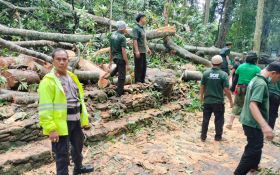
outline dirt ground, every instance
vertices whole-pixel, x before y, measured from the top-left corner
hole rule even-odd
[[[202,112],[194,113],[189,113],[182,111],[174,115],[158,119],[148,126],[141,128],[136,128],[136,132],[115,138],[111,138],[107,141],[95,145],[89,146],[84,149],[84,163],[94,165],[96,171],[90,175],[160,175],[164,174],[171,175],[231,175],[238,164],[246,142],[241,125],[236,119],[232,130],[225,129],[224,134],[225,142],[214,142],[214,126],[212,117],[209,129],[207,141],[203,144],[199,139],[202,116]],[[263,170],[262,175],[280,174],[280,122],[278,121],[275,132],[276,136],[274,140],[277,144],[266,141],[264,146],[262,160],[260,166]],[[55,170],[55,164],[51,164],[24,174],[29,175],[42,174],[47,175],[54,174]],[[230,109],[227,109],[225,117],[227,121],[230,114]],[[70,169],[74,168],[71,165]]]

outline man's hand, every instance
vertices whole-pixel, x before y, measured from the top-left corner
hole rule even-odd
[[[147,52],[150,56],[152,53],[152,52],[148,47]]]
[[[89,125],[87,125],[82,127],[84,128],[82,129],[86,130],[90,130],[91,126]]]
[[[130,71],[130,67],[127,63],[126,68],[127,69],[125,70]]]
[[[135,52],[135,54],[136,58],[140,58],[140,52],[138,51],[139,52]]]
[[[57,132],[55,131],[53,131],[49,133],[49,138],[51,141],[52,142],[58,142],[59,140],[59,136]]]
[[[269,125],[265,125],[265,126],[261,128],[264,135],[267,140],[272,141],[274,137],[273,131],[271,127]]]

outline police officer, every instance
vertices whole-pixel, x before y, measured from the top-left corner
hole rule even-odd
[[[202,128],[201,135],[201,139],[203,142],[206,140],[209,123],[212,113],[214,113],[215,117],[215,128],[216,132],[215,139],[217,141],[222,141],[223,128],[224,122],[224,114],[225,110],[224,101],[224,91],[230,102],[230,106],[232,107],[232,99],[231,94],[229,88],[229,84],[228,75],[219,68],[223,62],[223,58],[219,55],[215,55],[211,60],[213,66],[210,70],[206,70],[203,75],[201,82],[200,97],[202,103],[204,103],[203,116]]]
[[[133,40],[134,52],[134,56],[135,70],[134,68],[135,76],[135,83],[139,82],[144,83],[145,81],[146,72],[147,68],[147,59],[146,61],[147,53],[150,54],[151,54],[151,50],[149,48],[147,44],[147,40],[145,31],[144,26],[146,23],[146,18],[145,14],[141,13],[139,13],[136,17],[136,21],[137,23],[133,29]]]
[[[57,175],[68,175],[69,155],[69,142],[71,145],[71,154],[74,165],[74,175],[79,174],[92,172],[93,168],[90,166],[82,166],[82,153],[84,137],[82,129],[90,129],[89,124],[88,115],[84,101],[84,94],[82,86],[77,77],[72,73],[67,70],[69,61],[67,52],[63,49],[55,49],[52,54],[53,62],[54,67],[51,72],[46,75],[45,76],[40,83],[39,88],[39,110],[40,124],[43,129],[43,134],[48,136],[52,144],[52,149],[55,154]]]
[[[264,69],[255,77],[251,80],[248,86],[243,108],[240,117],[240,121],[242,124],[244,132],[247,138],[247,144],[238,166],[233,174],[238,175],[246,175],[250,171],[257,170],[261,159],[264,137],[264,136],[269,140],[273,140],[273,132],[272,128],[268,125],[269,113],[269,98],[268,83],[272,81],[273,82],[280,80],[280,62],[277,61],[270,64]]]
[[[111,67],[113,62],[117,65],[115,69],[112,71],[110,76],[114,76],[118,73],[117,93],[117,96],[120,96],[124,94],[124,89],[126,74],[126,70],[129,70],[129,64],[127,55],[126,50],[127,43],[126,42],[126,37],[123,35],[128,32],[126,31],[127,25],[124,21],[117,21],[116,26],[117,24],[118,31],[114,32],[111,36],[110,41],[110,59],[109,70]]]

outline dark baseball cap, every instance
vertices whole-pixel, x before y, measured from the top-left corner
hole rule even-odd
[[[275,61],[271,63],[267,66],[266,70],[267,69],[269,71],[274,71],[278,73],[280,73],[280,62],[279,61]]]

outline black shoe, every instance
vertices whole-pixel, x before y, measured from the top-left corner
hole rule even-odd
[[[201,141],[204,142],[206,141],[206,137],[201,137]]]
[[[94,171],[94,168],[92,166],[86,165],[88,166],[83,166],[80,168],[74,168],[73,175],[77,175],[82,174],[89,173]]]

